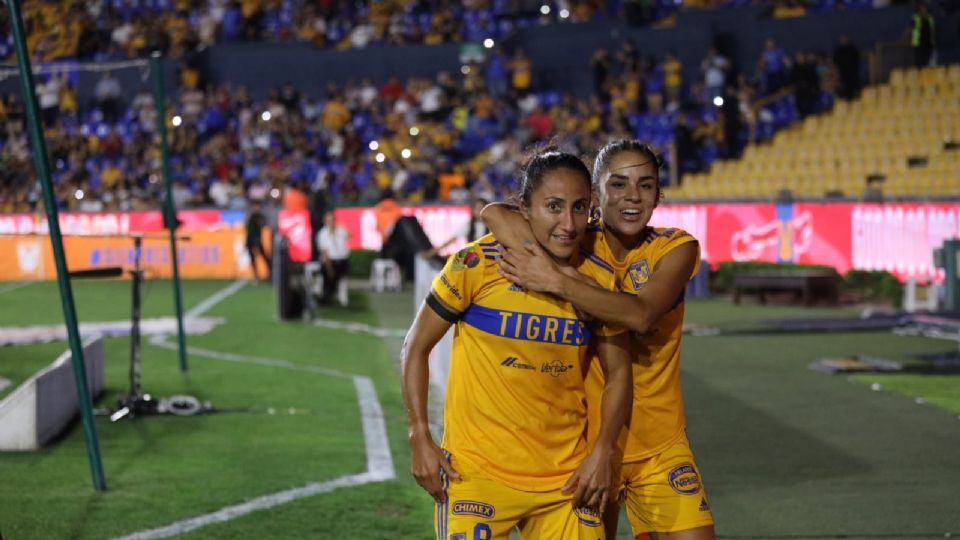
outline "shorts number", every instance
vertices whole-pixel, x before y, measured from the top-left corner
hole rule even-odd
[[[474,534],[473,536],[474,540],[490,540],[492,537],[492,532],[488,524],[484,523],[478,523],[474,528]]]

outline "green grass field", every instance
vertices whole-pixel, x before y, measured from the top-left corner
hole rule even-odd
[[[181,375],[175,350],[143,342],[143,389],[155,395],[190,394],[233,412],[185,417],[156,416],[110,423],[104,416],[96,419],[109,490],[94,492],[79,422],[60,439],[39,452],[0,454],[0,533],[4,539],[112,538],[164,526],[274,493],[364,473],[367,459],[355,376],[371,380],[381,407],[397,479],[337,488],[178,535],[183,538],[269,538],[432,539],[432,503],[408,475],[409,461],[395,352],[398,340],[275,319],[273,291],[266,285],[247,285],[204,314],[227,321],[208,335],[189,336],[190,370]],[[901,359],[908,353],[956,349],[957,343],[878,332],[814,335],[739,334],[685,338],[683,380],[691,438],[711,499],[719,536],[727,538],[942,538],[947,533],[960,534],[960,509],[954,487],[960,479],[960,376],[828,375],[807,369],[814,359],[858,353]],[[761,318],[838,316],[839,310],[731,304],[723,300],[690,302],[687,321],[743,331]],[[410,292],[373,294],[354,290],[350,307],[323,310],[322,318],[403,329],[414,316]],[[61,322],[56,283],[38,283],[0,294],[0,326]],[[80,321],[129,319],[129,282],[75,282],[74,286]],[[0,348],[0,377],[20,382],[66,349],[65,343]],[[129,339],[106,340],[106,393],[97,404],[109,407],[127,387]],[[155,281],[146,288],[144,317],[173,314],[170,283]],[[187,310],[231,283],[216,281],[186,281],[183,297]],[[872,382],[882,383],[882,393],[869,389]],[[630,538],[622,526],[620,538]]]

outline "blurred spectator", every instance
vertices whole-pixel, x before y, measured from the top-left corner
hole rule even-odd
[[[603,100],[609,99],[609,79],[611,68],[609,55],[606,49],[599,48],[594,51],[591,61],[591,66],[594,95]]]
[[[768,38],[765,43],[765,48],[760,57],[758,64],[758,70],[764,83],[764,89],[767,94],[771,94],[779,90],[787,83],[788,79],[789,58],[784,50],[778,46],[773,38]]]
[[[819,75],[813,54],[806,51],[798,51],[795,62],[791,70],[791,76],[794,92],[796,107],[801,118],[805,118],[815,112],[816,107],[821,88]]]
[[[832,58],[839,76],[837,95],[843,99],[850,100],[858,97],[860,90],[860,54],[858,49],[850,40],[849,36],[845,33],[840,36],[839,41],[833,52]]]
[[[349,235],[346,229],[336,223],[334,210],[329,210],[324,216],[324,226],[317,234],[317,242],[324,279],[323,284],[323,293],[320,299],[320,303],[328,303],[337,291],[340,280],[346,275],[349,268],[349,256],[350,250],[347,244]],[[340,298],[341,305],[346,305],[346,298]]]
[[[911,19],[910,40],[914,53],[914,65],[917,67],[923,67],[934,64],[936,60],[935,55],[935,46],[936,42],[935,31],[935,23],[934,19],[928,10],[927,3],[919,2]]]
[[[514,54],[509,63],[509,68],[511,75],[511,88],[516,96],[524,96],[529,92],[532,82],[532,64],[530,60],[522,49],[518,49]]]
[[[701,69],[704,80],[704,87],[707,99],[712,102],[714,98],[722,96],[730,69],[730,62],[726,57],[718,53],[716,47],[710,47],[706,56],[701,63]]]
[[[246,232],[246,245],[249,256],[251,269],[255,280],[259,281],[258,256],[262,260],[266,270],[266,280],[270,281],[270,260],[266,253],[262,243],[262,233],[263,229],[266,225],[266,220],[264,216],[261,212],[260,205],[255,202],[250,204],[245,226]]]
[[[118,79],[114,77],[110,70],[106,70],[96,84],[94,91],[96,101],[103,115],[104,120],[111,123],[116,121],[118,117],[121,105],[122,87]]]

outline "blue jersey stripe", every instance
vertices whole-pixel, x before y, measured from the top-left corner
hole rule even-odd
[[[601,268],[611,273],[615,273],[612,265],[595,255],[585,250],[581,250],[581,254]]]
[[[499,245],[499,241],[495,240],[493,241],[488,243],[484,243],[478,242],[477,244],[481,246],[482,247],[488,247],[497,246]]]
[[[574,318],[568,318],[539,314],[489,308],[473,303],[464,313],[461,320],[465,323],[486,333],[511,339],[575,346],[582,346],[588,344],[590,337],[590,330],[584,322]]]

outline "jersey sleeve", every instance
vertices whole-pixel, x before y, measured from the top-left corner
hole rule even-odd
[[[431,288],[431,292],[427,299],[427,303],[436,313],[449,322],[454,323],[470,305],[478,283],[482,281],[485,266],[482,254],[476,244],[470,244],[448,258],[441,272],[435,277]]]
[[[677,247],[692,242],[698,242],[695,238],[687,232],[681,229],[666,229],[662,233],[672,232],[669,237],[664,238],[657,250],[657,260],[658,260]],[[700,250],[698,245],[696,261],[689,279],[691,279],[696,276],[699,270],[701,262]]]

